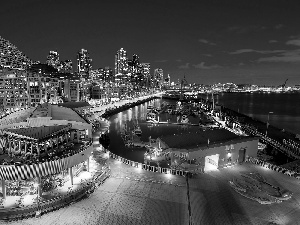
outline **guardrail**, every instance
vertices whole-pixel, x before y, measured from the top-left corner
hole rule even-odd
[[[155,172],[159,173],[176,175],[181,176],[185,176],[191,173],[188,171],[171,169],[169,168],[164,168],[160,167],[152,166],[142,163],[140,163],[126,159],[117,155],[113,153],[109,152],[109,156],[123,163],[133,167],[142,169],[148,171]]]
[[[300,179],[300,173],[298,173],[295,171],[289,170],[289,169],[278,166],[264,161],[253,157],[248,156],[245,160],[245,162],[248,162],[262,166],[269,169],[273,170],[277,172],[280,172],[291,177],[296,177],[294,178]]]

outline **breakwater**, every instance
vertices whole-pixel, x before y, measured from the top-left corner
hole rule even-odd
[[[221,117],[226,119],[230,123],[234,123],[239,125],[244,132],[250,135],[259,136],[261,142],[265,143],[270,148],[276,151],[280,152],[283,157],[278,157],[277,164],[283,164],[292,161],[296,159],[300,159],[300,141],[295,134],[268,124],[266,123],[226,107],[222,105],[218,105],[215,109],[217,109],[220,113]],[[209,112],[214,108],[213,102],[207,99],[201,98],[196,99],[185,99],[185,101],[191,101],[200,102],[206,105]]]

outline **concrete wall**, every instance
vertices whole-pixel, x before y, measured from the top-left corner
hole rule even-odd
[[[201,164],[204,165],[206,155],[207,156],[212,155],[219,154],[219,163],[218,161],[219,166],[221,166],[228,163],[228,152],[226,149],[226,145],[223,145],[224,146],[209,147],[206,149],[201,149],[197,151],[190,152],[188,156],[190,160],[195,159]],[[255,157],[257,156],[258,146],[258,139],[254,140],[250,140],[238,143],[228,144],[227,145],[230,149],[231,145],[234,147],[230,150],[231,154],[231,162],[234,162],[238,160],[239,154],[239,150],[243,148],[246,148],[245,157],[248,156]]]

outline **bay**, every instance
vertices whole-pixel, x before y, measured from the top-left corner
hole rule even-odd
[[[264,122],[267,122],[269,113],[269,123],[274,126],[296,134],[300,134],[300,93],[220,93],[214,96],[216,102],[226,107],[247,115]],[[201,96],[207,99],[211,100],[212,98],[211,94]]]

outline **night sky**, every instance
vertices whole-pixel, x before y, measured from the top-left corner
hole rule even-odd
[[[188,82],[208,84],[228,82],[273,85],[280,85],[288,78],[287,86],[300,84],[300,2],[295,0],[196,0],[192,1],[140,0],[107,1],[99,0],[10,0],[1,2],[0,11],[0,35],[15,45],[32,60],[44,63],[50,50],[55,50],[59,52],[61,60],[71,59],[76,66],[76,52],[83,47],[88,50],[92,59],[94,69],[107,66],[114,67],[114,56],[117,50],[123,47],[127,52],[130,59],[133,54],[139,54],[141,62],[151,62],[151,74],[154,68],[162,68],[165,75],[169,73],[173,82],[185,75]]]

